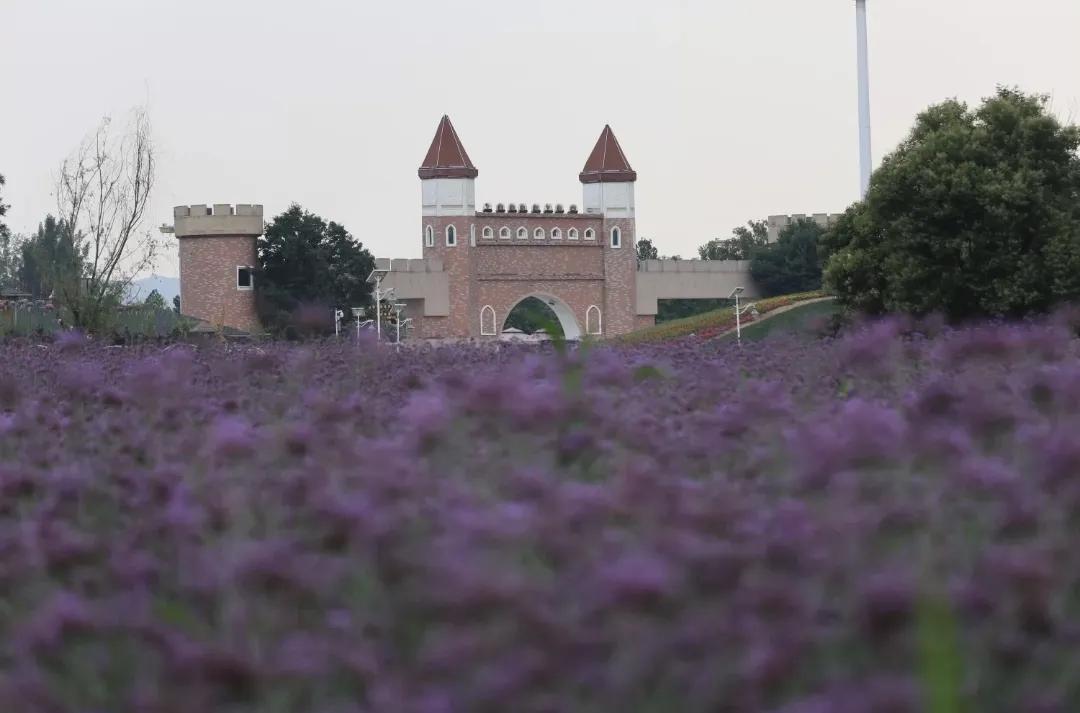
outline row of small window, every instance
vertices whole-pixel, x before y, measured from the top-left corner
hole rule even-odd
[[[455,226],[447,225],[445,234],[446,244],[450,248],[457,245],[457,232]],[[610,234],[610,244],[612,248],[621,248],[621,230],[617,227],[612,227]],[[435,243],[434,229],[431,225],[425,227],[425,247],[434,247]],[[504,226],[499,230],[499,238],[508,241],[511,237],[511,232],[509,228]],[[494,230],[490,227],[485,227],[482,232],[482,239],[489,240],[494,239]],[[543,240],[548,237],[543,228],[539,227],[534,230],[533,237],[538,240]],[[551,240],[561,240],[563,236],[560,228],[552,228],[550,235]],[[571,228],[566,235],[569,240],[579,240],[579,234],[577,228]],[[584,239],[588,241],[595,240],[595,231],[590,227],[584,231]],[[528,230],[521,226],[517,231],[517,238],[521,240],[528,239]],[[475,232],[473,235],[475,243]]]

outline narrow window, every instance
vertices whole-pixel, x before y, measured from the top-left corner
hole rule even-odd
[[[568,240],[579,240],[579,235],[578,230],[575,228],[571,228],[568,232]]]
[[[237,289],[244,291],[253,289],[253,268],[246,266],[237,266]]]
[[[545,239],[545,232],[543,228],[537,227],[534,232],[534,239],[541,240]]]
[[[475,247],[476,245],[476,228],[475,224],[470,225],[470,246]]]
[[[586,318],[586,333],[589,335],[602,335],[602,316],[599,307],[592,305],[587,309]]]
[[[585,240],[595,240],[595,232],[591,227],[585,231]]]
[[[490,227],[483,228],[482,237],[483,239],[488,240],[493,239],[494,236],[493,229]]]
[[[451,247],[456,246],[457,237],[456,234],[456,229],[454,225],[448,225],[446,229],[446,246]]]
[[[522,240],[527,239],[528,236],[526,228],[520,227],[517,232],[517,238]]]
[[[621,230],[617,227],[613,227],[611,230],[611,239],[610,243],[612,248],[621,248]]]
[[[509,228],[505,226],[500,229],[499,235],[500,239],[511,239],[511,232]]]
[[[480,332],[481,336],[497,336],[496,325],[496,317],[494,309],[490,305],[486,305],[481,309],[480,316]]]
[[[551,239],[556,240],[562,240],[562,234],[560,228],[553,228],[551,231]]]
[[[434,247],[434,232],[432,226],[428,225],[425,229],[425,247]]]

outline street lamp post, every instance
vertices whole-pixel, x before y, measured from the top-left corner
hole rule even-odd
[[[740,298],[741,294],[745,291],[743,287],[736,287],[729,296],[729,299],[734,298],[735,302],[735,311],[737,331],[737,340],[741,345],[741,321]]]
[[[394,308],[396,316],[395,324],[396,328],[396,338],[395,343],[400,345],[401,337],[401,327],[402,321],[401,317],[402,313],[406,307],[406,303],[394,303]]]

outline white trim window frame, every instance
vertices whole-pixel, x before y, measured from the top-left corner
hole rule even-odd
[[[550,231],[550,238],[553,240],[562,240],[562,232],[557,226]]]
[[[425,227],[424,236],[424,245],[429,248],[433,248],[435,244],[434,232],[433,228],[430,224]]]
[[[579,235],[578,230],[575,228],[570,228],[568,232],[567,240],[579,240]]]
[[[500,227],[499,235],[499,239],[508,240],[512,238],[512,234],[510,228],[506,226]]]
[[[542,240],[546,239],[546,235],[545,231],[543,227],[535,228],[533,237],[537,240]]]
[[[621,229],[617,226],[613,226],[609,234],[610,239],[609,244],[612,249],[619,249],[622,247],[621,234]]]
[[[585,229],[584,239],[590,241],[595,240],[595,230],[591,228]]]
[[[600,308],[595,305],[591,305],[587,308],[586,315],[586,334],[593,336],[602,335],[602,314]],[[593,323],[593,315],[595,312],[595,326]]]
[[[494,230],[489,226],[487,226],[482,229],[482,239],[487,240],[494,240]]]
[[[528,240],[528,230],[523,226],[518,228],[517,233],[517,238],[520,240]]]
[[[244,265],[238,265],[236,268],[236,289],[239,291],[251,291],[254,287],[254,269],[252,266]],[[243,285],[241,281],[241,272],[246,273],[247,281],[246,279],[247,284]]]
[[[457,232],[456,227],[452,224],[446,225],[445,234],[445,242],[447,247],[456,247],[457,243]]]
[[[484,305],[480,312],[480,336],[498,336],[497,321],[495,311],[491,305]],[[490,329],[485,329],[485,315],[490,313]]]

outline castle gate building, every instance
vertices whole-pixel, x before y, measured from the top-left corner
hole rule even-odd
[[[550,305],[568,338],[621,335],[654,323],[658,299],[681,297],[726,297],[736,285],[753,292],[745,262],[647,261],[639,265],[636,253],[635,174],[610,125],[604,128],[578,176],[583,192],[583,206],[495,204],[476,209],[475,185],[478,174],[448,116],[443,117],[418,173],[421,182],[422,216],[419,233],[422,260],[377,260],[383,289],[393,287],[395,299],[406,303],[406,316],[412,318],[414,338],[498,338],[513,307],[531,296]]]
[[[738,286],[749,299],[758,294],[745,261],[637,260],[635,187],[637,176],[609,125],[605,126],[578,176],[582,189],[582,206],[487,204],[477,211],[475,188],[478,173],[449,118],[444,115],[418,172],[421,185],[421,217],[416,234],[422,259],[376,259],[382,289],[394,288],[394,301],[405,303],[405,317],[412,319],[411,339],[498,339],[510,313],[521,301],[535,296],[551,307],[568,339],[617,336],[654,323],[660,300],[726,298]],[[255,306],[256,240],[264,230],[262,205],[198,204],[174,208],[174,231],[179,241],[181,312],[208,325],[255,332],[260,330]],[[781,229],[790,219],[778,216],[769,226]]]

